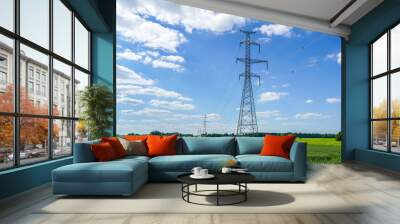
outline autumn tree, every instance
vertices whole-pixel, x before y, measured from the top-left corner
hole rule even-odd
[[[19,138],[20,142],[20,148],[24,149],[26,145],[36,145],[40,144],[44,145],[47,143],[49,127],[47,118],[20,117],[20,134]],[[46,115],[48,112],[48,106],[42,106],[47,104],[35,105],[33,101],[30,98],[24,87],[20,87],[20,107],[21,113],[25,114]],[[1,127],[0,132],[0,147],[5,148],[13,148],[13,116],[0,116],[0,123]],[[5,92],[0,94],[0,107],[2,112],[13,112],[14,102],[13,85],[8,85]],[[59,135],[59,129],[55,124],[53,127],[53,138],[57,138]]]
[[[381,139],[386,138],[387,134],[387,121],[376,121],[373,125],[373,130],[374,138],[378,138]],[[373,118],[386,118],[388,117],[387,108],[387,102],[386,100],[379,102],[378,106],[373,107]],[[391,124],[391,129],[392,141],[396,142],[399,141],[400,137],[400,122],[396,121],[392,121]],[[399,118],[400,116],[400,102],[398,99],[394,99],[391,103],[391,117]]]

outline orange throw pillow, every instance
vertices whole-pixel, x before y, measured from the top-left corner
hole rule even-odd
[[[147,139],[148,152],[148,156],[155,157],[155,156],[168,155],[175,155],[176,153],[176,147],[177,135],[167,136],[149,135]]]
[[[260,155],[265,156],[278,156],[283,157],[287,159],[290,159],[290,151],[291,147],[295,140],[296,136],[292,135],[282,136],[264,135],[264,144],[262,149]]]
[[[132,141],[137,141],[139,140],[145,142],[147,140],[148,136],[146,135],[126,135],[123,137],[127,140]]]
[[[126,155],[126,151],[123,146],[120,142],[118,138],[116,137],[103,137],[101,140],[101,142],[109,142],[112,147],[114,151],[117,158],[125,157]]]
[[[102,142],[104,143],[94,144],[91,145],[91,149],[97,161],[101,162],[113,160],[117,158],[117,157],[115,154],[115,152],[111,144],[107,142]]]

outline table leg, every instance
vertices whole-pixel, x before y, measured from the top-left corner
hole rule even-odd
[[[217,184],[217,206],[219,206],[219,184]]]
[[[197,184],[195,184],[195,192],[197,192],[198,191]]]
[[[247,183],[245,183],[245,201],[247,201],[247,194],[248,190],[247,187]]]

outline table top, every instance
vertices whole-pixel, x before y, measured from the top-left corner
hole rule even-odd
[[[178,175],[177,180],[183,183],[190,184],[227,184],[246,183],[251,182],[255,180],[254,176],[248,173],[229,173],[225,174],[219,173],[212,173],[215,177],[211,179],[194,179],[190,177],[191,173],[187,173],[187,174]]]

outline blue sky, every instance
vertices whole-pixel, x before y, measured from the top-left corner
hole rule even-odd
[[[340,131],[340,38],[334,36],[306,30],[179,5],[162,0],[139,1],[135,0],[117,0],[117,133],[122,134],[131,132],[140,133],[147,133],[154,130],[197,134],[202,126],[202,116],[207,113],[208,121],[208,133],[232,133],[236,131],[243,80],[238,78],[244,67],[241,63],[235,63],[236,57],[244,57],[244,48],[238,46],[244,35],[238,29],[253,30],[258,32],[252,37],[261,43],[261,53],[254,47],[252,57],[269,60],[268,71],[264,65],[255,65],[252,70],[262,76],[260,86],[255,79],[253,87],[259,130],[266,132],[305,132],[334,133]]]

